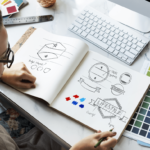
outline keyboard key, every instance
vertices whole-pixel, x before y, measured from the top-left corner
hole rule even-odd
[[[135,57],[136,56],[128,51],[126,51],[125,54],[126,55],[131,58],[134,59]]]
[[[97,33],[99,33],[99,30],[97,29],[94,31]]]
[[[121,48],[120,52],[124,53],[125,51],[125,49]]]
[[[90,24],[92,25],[94,21],[92,20],[90,20],[89,23]]]
[[[142,48],[144,45],[143,43],[139,42],[138,41],[137,45]]]
[[[111,47],[109,47],[108,50],[109,52],[113,52],[115,49]]]
[[[109,34],[113,37],[115,34],[116,33],[112,32]]]
[[[128,42],[125,38],[122,42],[125,44]]]
[[[102,27],[101,30],[104,31],[107,29],[104,27]]]
[[[108,45],[102,42],[94,37],[90,35],[89,35],[85,38],[91,41],[100,47],[101,47],[106,50],[107,48],[108,50]]]
[[[107,25],[106,28],[109,29],[112,27],[109,25]]]
[[[133,44],[130,42],[128,42],[127,45],[130,46]]]
[[[132,36],[135,40],[137,37],[136,35],[132,35]]]
[[[106,27],[104,26],[108,25],[104,22],[102,24],[102,26]]]
[[[83,20],[82,20],[78,18],[75,20],[75,21],[81,24],[83,23]]]
[[[102,40],[104,43],[107,43],[108,40],[105,38]]]
[[[118,40],[114,38],[112,41],[114,43],[118,42],[116,41]]]
[[[95,16],[94,21],[97,22],[98,20],[97,16],[96,18]]]
[[[92,14],[89,18],[93,20],[94,18],[94,16]]]
[[[96,32],[92,31],[91,30],[90,35],[94,35],[94,33]]]
[[[111,41],[107,41],[107,43],[109,46],[113,43]]]
[[[105,33],[102,31],[100,31],[99,34],[102,35]]]
[[[84,26],[80,29],[84,30],[88,29]]]
[[[131,41],[134,39],[132,37],[128,37],[128,41],[132,42]]]
[[[119,36],[120,35],[116,34],[114,36],[117,40]]]
[[[97,27],[99,29],[103,28],[102,27],[102,26],[98,24]]]
[[[112,43],[111,47],[115,48],[116,46],[116,44]]]
[[[125,50],[129,51],[131,49],[129,48],[131,47],[127,46],[126,45]]]
[[[93,30],[93,32],[96,28],[92,26],[91,30]]]
[[[125,48],[126,45],[122,43],[121,46],[123,48]]]
[[[79,34],[81,34],[82,30],[80,29],[76,32]]]
[[[126,33],[123,37],[127,39],[129,37]]]
[[[94,35],[95,39],[96,38],[100,35],[96,33]]]
[[[91,15],[88,13],[87,12],[85,16],[88,17]]]
[[[89,20],[89,18],[85,18],[84,21],[88,22]]]
[[[104,37],[100,36],[97,38],[102,41],[104,39],[102,38]]]
[[[108,34],[110,33],[110,30],[108,29],[107,28],[105,32]]]
[[[77,22],[72,23],[79,28],[83,27],[81,26],[83,25]]]
[[[117,56],[120,58],[123,56],[122,52],[121,54],[120,52]]]
[[[74,25],[70,25],[69,29],[73,29],[74,27]]]
[[[129,64],[133,62],[133,60],[129,58],[128,57],[127,61]]]
[[[106,38],[108,37],[108,34],[104,33],[106,34],[102,35]]]
[[[116,50],[120,51],[119,50],[122,48],[120,46],[116,46]]]
[[[131,47],[134,49],[137,47],[134,43]]]
[[[87,28],[91,29],[89,28],[93,27],[89,24],[87,26]]]
[[[136,49],[138,52],[141,51],[141,48],[137,46]]]
[[[83,22],[82,25],[86,26],[87,24],[87,22]]]
[[[116,55],[120,52],[116,50],[112,53],[115,55]]]
[[[115,31],[116,34],[119,34],[120,31],[117,29]]]
[[[102,20],[99,20],[98,23],[101,24],[102,24]]]
[[[114,38],[110,36],[108,38],[110,41]]]
[[[120,46],[121,44],[120,40],[119,42],[118,40],[116,44]]]
[[[141,38],[137,38],[137,39],[140,43],[142,41]]]
[[[80,15],[79,18],[83,20],[85,19],[85,16],[84,15]]]
[[[122,32],[120,32],[119,35],[122,36],[125,34]]]
[[[87,28],[85,31],[85,32],[89,33],[91,30]]]
[[[124,57],[123,55],[121,59],[125,61],[127,60],[127,56],[124,55]]]
[[[82,36],[86,37],[88,33],[87,34],[84,30],[81,34]]]
[[[145,44],[146,44],[146,41],[142,40],[142,43]]]
[[[99,23],[94,22],[93,25],[94,26],[96,27],[98,24]]]
[[[73,30],[75,33],[79,28],[78,27],[74,27]]]
[[[115,31],[115,28],[113,27],[112,26],[110,30],[112,31]]]
[[[124,39],[121,37],[119,37],[118,40],[121,41]]]
[[[137,40],[135,39],[133,39],[132,43],[136,44],[137,42]]]
[[[139,54],[138,53],[136,50],[132,49],[129,49],[131,50],[129,51],[135,55]]]

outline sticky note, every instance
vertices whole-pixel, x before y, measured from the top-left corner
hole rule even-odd
[[[6,8],[9,14],[12,13],[17,12],[16,6],[10,6],[12,7],[8,7]]]
[[[3,5],[4,4],[10,0],[4,0],[1,4]]]

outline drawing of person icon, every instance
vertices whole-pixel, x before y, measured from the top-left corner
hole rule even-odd
[[[66,50],[66,49],[61,43],[57,42],[58,43],[53,43],[47,44],[42,47],[42,49],[40,49],[38,53],[37,53],[41,60],[45,60],[56,59],[60,57]]]
[[[101,82],[107,79],[107,78],[109,74],[109,69],[107,65],[103,63],[98,63],[94,65],[90,68],[89,73],[89,79],[92,81],[97,82]]]

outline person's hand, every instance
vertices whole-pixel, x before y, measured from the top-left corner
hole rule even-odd
[[[70,150],[110,150],[116,145],[117,141],[115,138],[112,137],[116,135],[116,132],[108,132],[110,131],[104,132],[98,131],[98,133],[96,133],[85,138],[73,146]],[[105,137],[106,137],[106,141],[105,139],[97,148],[94,148],[95,144],[97,144],[97,143],[101,138]]]
[[[35,84],[36,78],[31,74],[27,68],[24,63],[19,63],[12,65],[12,67],[10,68],[5,68],[3,74],[1,78],[3,82],[5,82],[7,84],[14,86],[18,88],[23,88],[27,89],[31,88],[35,88]]]

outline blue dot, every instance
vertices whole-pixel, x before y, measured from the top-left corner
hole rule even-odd
[[[80,108],[84,108],[84,105],[82,104],[79,105]]]
[[[73,105],[77,105],[79,103],[75,101],[72,102]]]
[[[81,97],[80,102],[84,102],[86,99],[87,98],[82,98]]]

